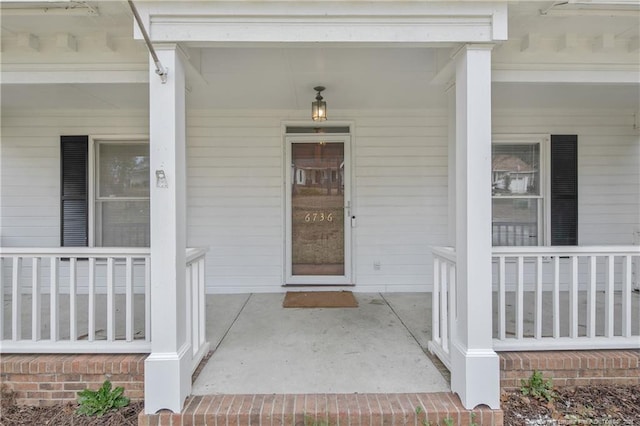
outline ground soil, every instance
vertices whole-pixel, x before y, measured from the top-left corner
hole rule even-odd
[[[518,391],[503,392],[502,397],[502,407],[504,411],[504,426],[583,425],[605,425],[609,426],[632,425],[640,425],[640,385],[632,386],[600,386],[567,388],[556,390],[556,397],[553,402],[541,401],[534,398],[524,396]],[[52,407],[28,407],[15,404],[10,393],[2,392],[2,410],[0,414],[0,426],[29,425],[65,426],[69,425],[88,426],[120,426],[137,425],[137,416],[143,407],[141,402],[133,403],[129,406],[101,417],[88,417],[75,414],[76,406],[71,404]]]
[[[534,398],[523,396],[520,391],[503,392],[502,397],[502,408],[504,412],[504,426],[556,425],[640,425],[640,384],[632,386],[599,386],[562,388],[554,391],[556,395],[552,402],[538,400]]]

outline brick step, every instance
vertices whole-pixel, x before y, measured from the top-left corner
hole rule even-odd
[[[485,407],[466,411],[456,394],[441,392],[435,393],[378,394],[309,394],[289,395],[275,394],[190,396],[182,413],[140,414],[138,424],[142,426],[197,425],[235,425],[288,426],[389,425],[446,426],[450,425],[465,426],[473,425],[486,426],[503,424],[503,414],[501,410],[492,410]]]

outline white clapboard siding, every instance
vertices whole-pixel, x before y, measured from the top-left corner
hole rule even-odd
[[[0,246],[15,247],[57,247],[60,243],[60,135],[148,135],[148,112],[143,110],[119,110],[115,109],[93,110],[61,110],[2,110],[2,146],[0,158],[0,174],[2,201],[0,205]]]
[[[206,275],[207,292],[269,292],[282,290],[284,253],[284,162],[282,122],[307,120],[307,111],[190,111],[187,118],[187,192],[188,246],[208,247]],[[448,245],[448,174],[447,117],[444,109],[419,111],[333,111],[332,118],[353,122],[355,131],[352,148],[353,184],[353,213],[358,219],[353,235],[354,268],[357,291],[418,291],[431,289],[433,269],[430,247]],[[148,133],[148,111],[94,110],[2,111],[1,202],[0,246],[58,247],[60,238],[59,221],[59,135],[143,135]],[[579,134],[579,242],[583,245],[634,244],[633,231],[640,229],[640,145],[631,114],[626,111],[516,109],[493,112],[493,134]],[[65,291],[66,272],[61,264],[61,291]],[[526,283],[533,277],[526,269],[524,276]],[[78,274],[84,274],[80,260]]]
[[[633,111],[619,110],[546,110],[496,110],[493,115],[493,134],[578,134],[578,183],[579,187],[578,200],[578,245],[623,245],[634,244],[634,233],[640,229],[640,137],[633,124]]]

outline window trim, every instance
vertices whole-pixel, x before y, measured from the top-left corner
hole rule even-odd
[[[101,143],[107,143],[124,144],[128,143],[135,144],[145,143],[150,146],[150,139],[148,135],[140,134],[97,134],[88,136],[89,141],[88,146],[88,230],[88,247],[101,247],[96,245],[96,202],[100,200],[97,196],[97,185],[99,182],[97,174],[99,157],[99,152],[98,145]],[[143,199],[138,197],[124,197],[121,199],[130,199],[132,200]]]
[[[538,242],[537,246],[546,246],[551,240],[550,220],[551,220],[550,202],[551,190],[550,168],[551,162],[551,134],[493,134],[491,145],[500,144],[540,144],[540,194],[537,196],[517,196],[495,197],[492,193],[491,197],[492,201],[497,198],[510,199],[527,199],[536,198],[540,200],[541,208],[538,209]],[[490,176],[490,185],[492,178]]]

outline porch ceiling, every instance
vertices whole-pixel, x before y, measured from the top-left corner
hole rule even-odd
[[[328,88],[325,94],[330,108],[330,119],[340,119],[331,112],[348,109],[363,110],[375,108],[394,109],[432,107],[443,107],[447,104],[442,86],[430,86],[418,77],[414,82],[412,73],[401,73],[392,84],[380,81],[380,86],[368,91],[368,87],[349,76],[338,72],[325,74],[311,72],[303,79],[302,75],[293,77],[288,81],[277,75],[271,80],[272,72],[253,75],[244,82],[231,83],[236,77],[224,75],[210,83],[192,87],[187,99],[189,108],[202,109],[309,109],[314,95],[312,88],[315,84],[325,84]],[[494,108],[593,108],[597,109],[620,108],[636,111],[640,109],[640,86],[631,84],[600,84],[520,83],[494,83],[492,104]],[[144,83],[130,84],[60,84],[38,85],[2,85],[1,109],[19,108],[122,109],[148,109],[148,85]],[[382,79],[381,75],[370,76],[367,80]]]

